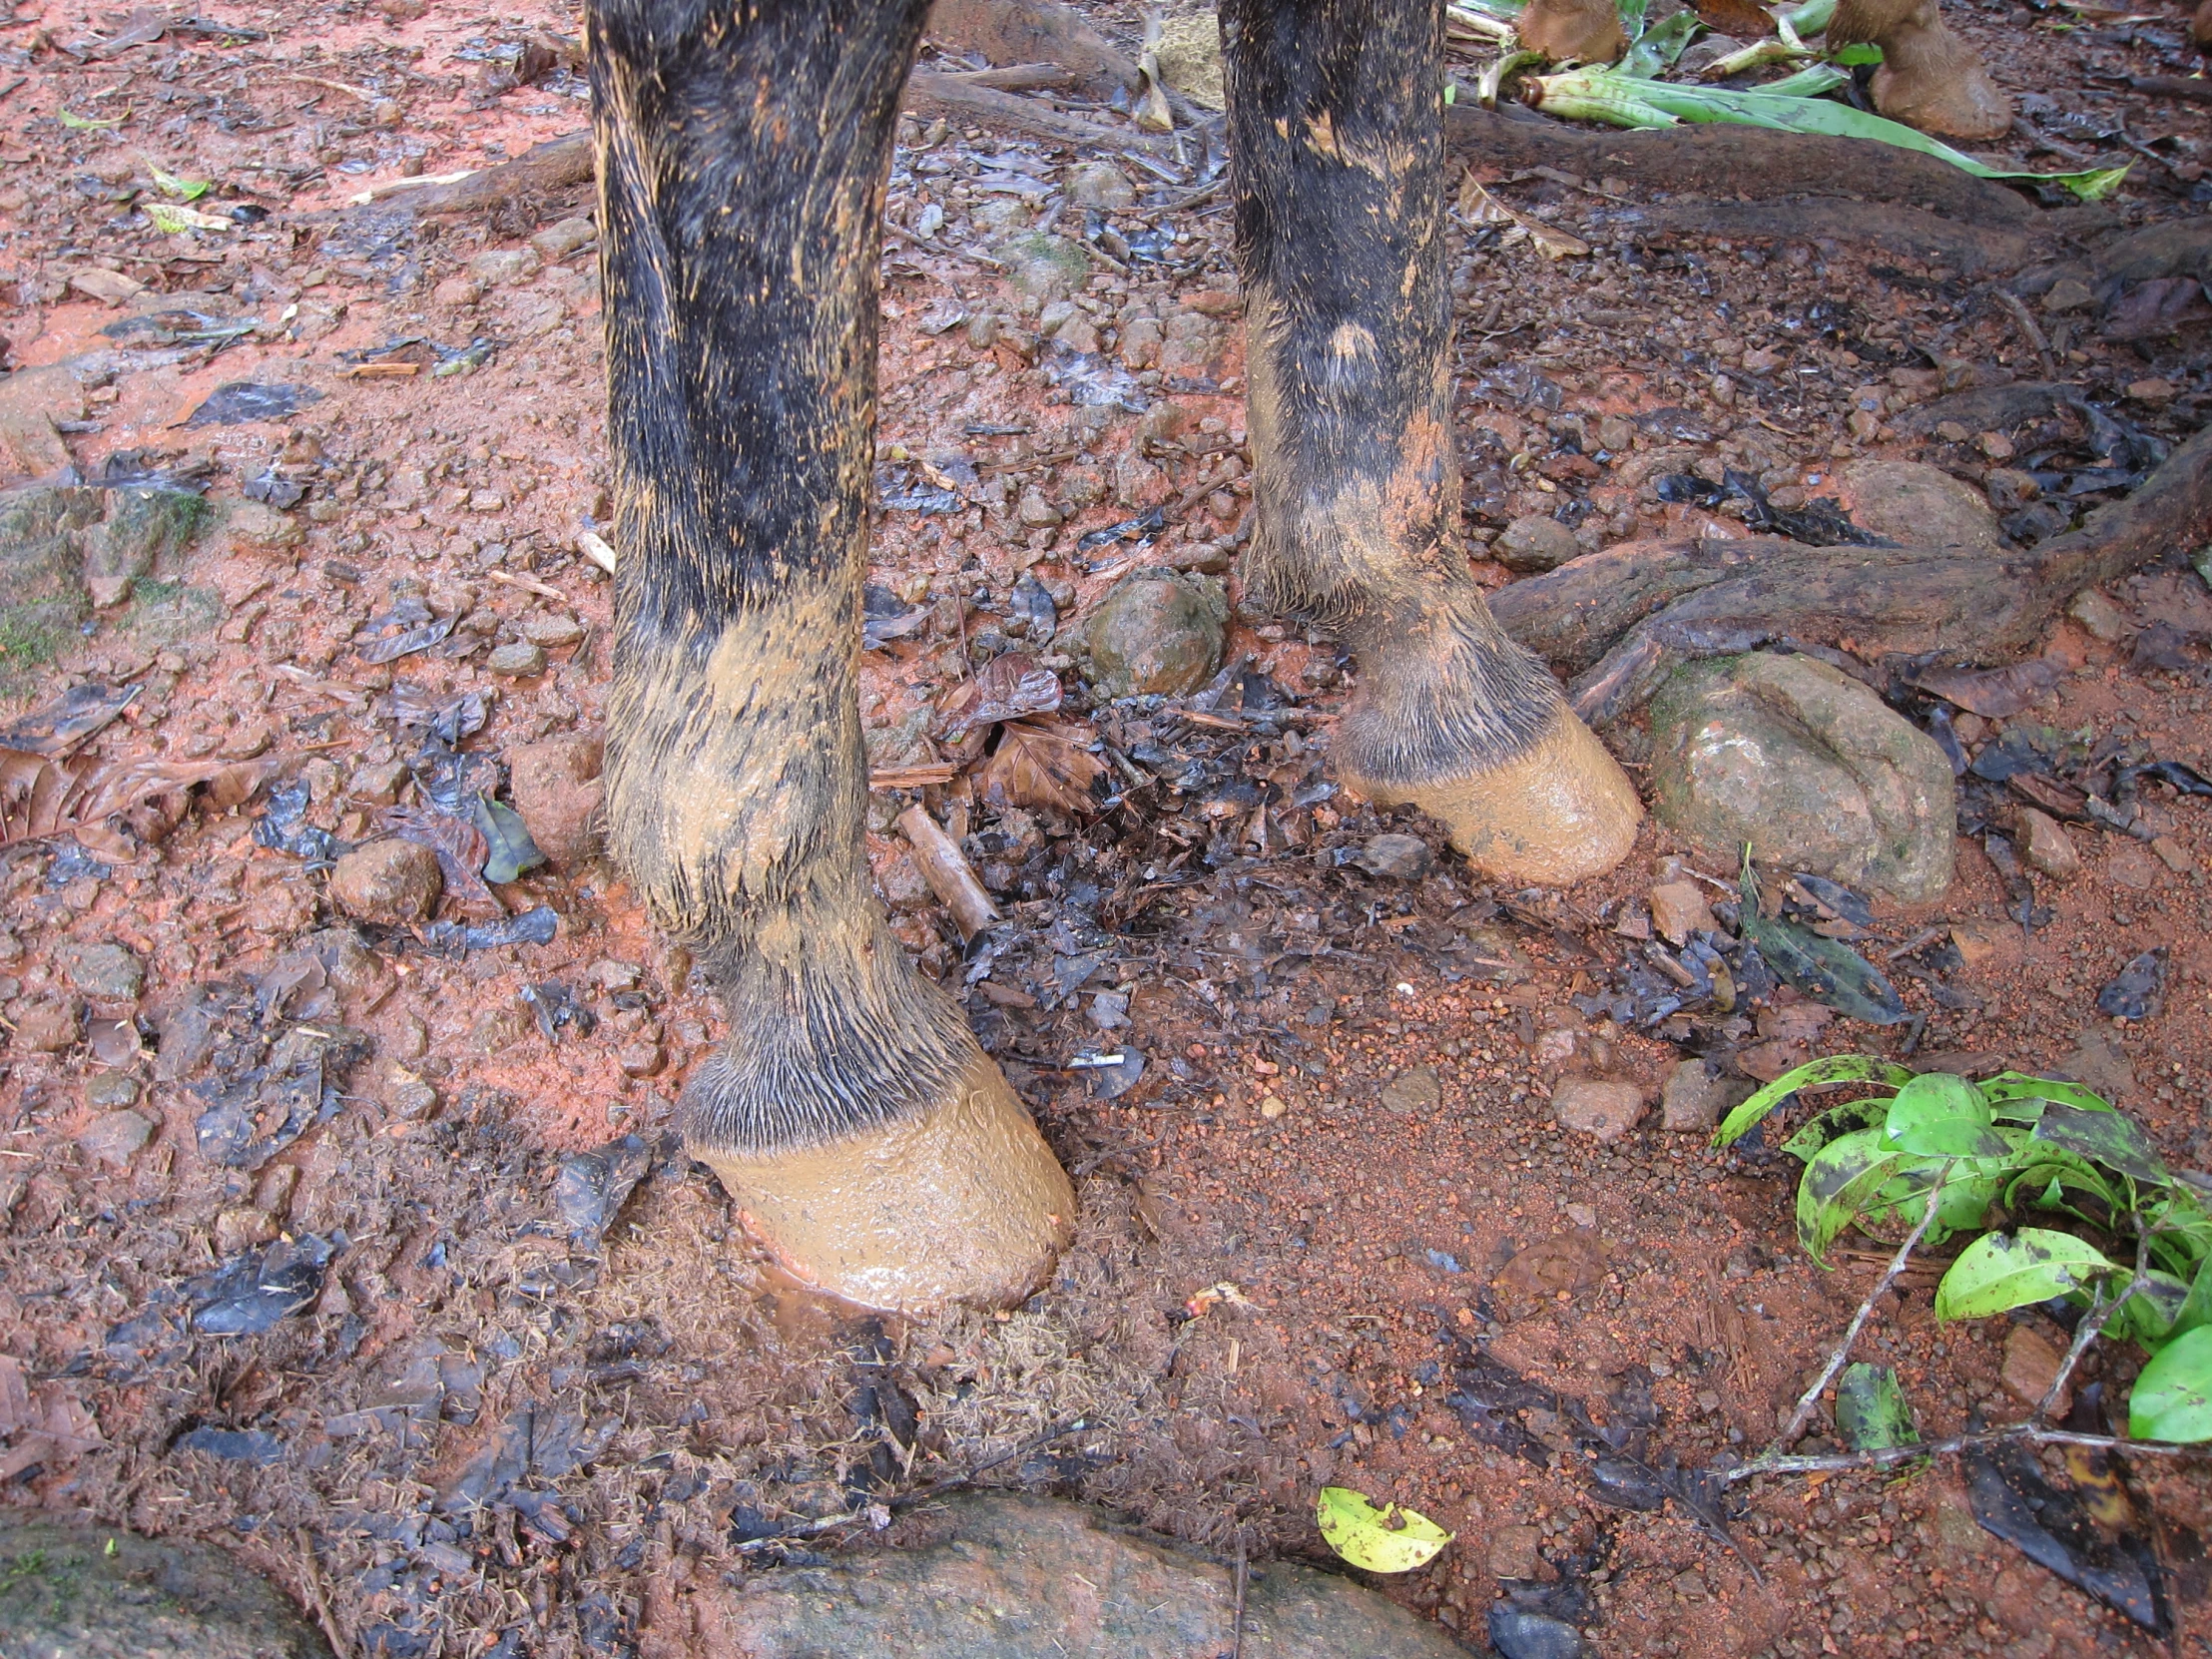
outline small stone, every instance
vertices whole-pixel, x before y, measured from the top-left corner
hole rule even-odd
[[[2171,401],[2177,394],[2178,389],[2172,381],[2159,377],[2147,377],[2129,383],[2125,388],[2126,394],[2130,399],[2152,405],[2161,405]]]
[[[2067,607],[2067,614],[2095,639],[2105,643],[2116,643],[2126,638],[2132,630],[2125,616],[2114,602],[2099,589],[2089,588],[2076,595]]]
[[[1433,865],[1433,855],[1428,845],[1418,837],[1400,833],[1383,833],[1371,838],[1361,850],[1355,861],[1364,869],[1375,876],[1401,879],[1416,879],[1426,874]]]
[[[1998,942],[1991,929],[1984,924],[1972,923],[1956,923],[1950,927],[1950,939],[1967,967],[1976,967],[1989,960],[1998,951]]]
[[[1503,1580],[1533,1580],[1541,1570],[1541,1532],[1534,1526],[1503,1526],[1492,1530],[1486,1554],[1486,1565],[1492,1577]]]
[[[1262,1117],[1270,1121],[1278,1120],[1287,1113],[1290,1107],[1278,1095],[1268,1094],[1261,1100],[1259,1109]]]
[[[2130,839],[2121,842],[2107,855],[2104,868],[2105,877],[2112,882],[2133,891],[2146,892],[2157,886],[2163,878],[2159,864],[2141,843]]]
[[[265,503],[240,499],[227,505],[221,525],[221,532],[233,550],[267,555],[284,553],[300,545],[305,533],[296,521]]]
[[[1750,1096],[1753,1086],[1745,1079],[1724,1077],[1706,1060],[1694,1058],[1679,1062],[1668,1077],[1662,1092],[1662,1127],[1671,1133],[1709,1134],[1725,1114]]]
[[[225,1208],[218,1213],[213,1229],[213,1240],[218,1255],[225,1258],[270,1242],[277,1236],[278,1228],[274,1218],[261,1209],[249,1205]]]
[[[1033,485],[1025,488],[1018,502],[1016,515],[1020,523],[1029,528],[1050,528],[1061,522],[1062,514],[1047,501],[1040,489]]]
[[[573,217],[559,221],[535,234],[529,239],[532,250],[547,264],[556,264],[592,245],[596,240],[596,228],[591,218]]]
[[[521,632],[527,641],[546,650],[558,649],[574,645],[584,637],[585,628],[574,616],[563,613],[534,613],[522,619]]]
[[[474,307],[481,300],[485,285],[472,276],[458,275],[443,279],[434,286],[430,295],[433,305],[447,309],[466,309]]]
[[[1563,1205],[1563,1212],[1574,1226],[1584,1229],[1594,1229],[1597,1223],[1597,1214],[1593,1206],[1578,1202],[1571,1202]]]
[[[506,496],[500,491],[488,489],[476,489],[469,492],[465,503],[469,511],[489,514],[503,511],[507,504]]]
[[[79,1041],[82,1033],[81,1007],[73,998],[49,998],[36,1001],[15,1012],[11,1045],[30,1052],[57,1053],[69,1049]]]
[[[1070,202],[1078,206],[1112,212],[1132,206],[1136,198],[1135,188],[1120,168],[1109,162],[1094,162],[1074,169],[1069,177],[1067,189]]]
[[[2029,1325],[2014,1325],[2005,1341],[2000,1381],[2006,1391],[2022,1404],[2031,1407],[2039,1405],[2056,1377],[2063,1360],[2062,1352]],[[2070,1403],[2070,1386],[2056,1403],[2053,1415],[2063,1418]]]
[[[423,1119],[434,1114],[439,1103],[438,1090],[417,1073],[395,1064],[386,1068],[379,1093],[384,1104],[395,1118],[408,1121]]]
[[[2066,276],[2055,281],[2042,297],[2041,306],[2047,312],[2057,313],[2088,308],[2096,303],[2096,292],[2085,282],[2076,277]]]
[[[2041,487],[2032,474],[2012,468],[1993,467],[1983,476],[1982,485],[1992,510],[2000,514],[2014,512],[2036,500],[2041,495]]]
[[[428,915],[442,891],[442,873],[436,855],[430,848],[408,840],[385,838],[370,841],[339,857],[331,872],[330,896],[342,909],[364,920],[401,924],[419,921]]]
[[[494,675],[511,678],[531,678],[543,673],[548,665],[545,651],[538,645],[527,640],[507,642],[494,648],[487,660],[487,667]]]
[[[2015,452],[2015,447],[2011,439],[2003,433],[1991,430],[1977,435],[1976,444],[1984,456],[1992,460],[2001,461],[2011,458]]]
[[[658,1075],[666,1066],[666,1054],[661,1044],[656,1041],[633,1043],[622,1047],[617,1054],[617,1065],[625,1076],[637,1079],[649,1078]]]
[[[61,965],[72,986],[82,994],[101,1002],[135,1002],[143,989],[145,971],[143,963],[128,949],[113,943],[65,946],[58,954]]]
[[[96,1119],[77,1136],[77,1143],[87,1156],[110,1168],[125,1168],[151,1138],[157,1126],[155,1120],[140,1111],[124,1109],[108,1112]]]
[[[1420,1065],[1399,1073],[1382,1090],[1380,1097],[1381,1103],[1386,1110],[1397,1113],[1436,1109],[1441,1104],[1441,1086],[1436,1074],[1430,1066]]]
[[[1834,481],[1841,503],[1858,527],[1904,545],[1996,556],[2004,551],[2002,536],[1984,497],[1969,485],[1936,467],[1923,463],[1865,458],[1846,465],[1835,474]]]
[[[592,859],[600,845],[598,821],[604,794],[602,741],[593,735],[572,734],[517,747],[508,754],[511,799],[536,844],[556,870],[569,871]]]
[[[93,1076],[86,1084],[84,1095],[87,1105],[102,1108],[135,1106],[143,1091],[137,1079],[126,1072],[106,1071]]]
[[[2070,879],[2079,873],[2082,867],[2081,859],[2062,826],[2041,811],[2022,807],[2017,816],[2025,832],[2022,854],[2028,864],[2038,871],[2055,879]]]
[[[2152,851],[2175,873],[2183,875],[2195,874],[2199,867],[2193,855],[2171,835],[2158,835],[2149,843]]]
[[[1548,516],[1528,515],[1513,520],[1491,545],[1492,556],[1509,569],[1518,572],[1537,572],[1548,571],[1578,556],[1581,550],[1571,529]]]
[[[1230,606],[1221,583],[1211,578],[1149,568],[1123,578],[1093,612],[1084,630],[1092,658],[1094,684],[1108,699],[1143,694],[1181,696],[1207,684],[1219,666]]]
[[[532,248],[487,250],[473,257],[466,266],[467,274],[488,286],[497,286],[521,280],[535,274],[541,267],[540,257]]]
[[[1091,260],[1077,244],[1062,237],[1038,231],[1013,238],[996,252],[1005,269],[1005,278],[1015,290],[1040,303],[1068,297],[1088,280]]]
[[[394,804],[409,775],[403,763],[394,762],[368,763],[356,769],[346,787],[345,793],[352,801],[369,806],[389,806]]]
[[[1627,1135],[1641,1120],[1645,1112],[1645,1092],[1635,1083],[1578,1077],[1562,1078],[1554,1088],[1552,1103],[1555,1119],[1563,1128],[1593,1136],[1600,1144],[1609,1144]]]
[[[1685,880],[1656,884],[1648,893],[1652,925],[1671,943],[1680,946],[1695,932],[1714,930],[1718,925],[1702,890],[1695,882]]]

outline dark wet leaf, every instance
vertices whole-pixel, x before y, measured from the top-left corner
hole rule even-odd
[[[332,1243],[316,1235],[305,1234],[240,1255],[213,1272],[187,1281],[181,1289],[191,1307],[193,1328],[213,1336],[249,1336],[267,1332],[284,1318],[307,1309],[321,1292],[325,1271],[334,1251]]]
[[[2168,1171],[2141,1130],[2132,1120],[2116,1112],[2081,1110],[2054,1100],[2046,1102],[2033,1130],[2033,1139],[2062,1148],[2140,1182],[2161,1183],[2168,1179]]]
[[[1651,1511],[1663,1508],[1670,1488],[1661,1474],[1636,1458],[1618,1455],[1600,1455],[1590,1467],[1590,1491],[1599,1501],[1615,1507],[1639,1511]]]
[[[1057,631],[1058,612],[1051,595],[1032,572],[1024,572],[1011,589],[1010,614],[1024,623],[1029,640],[1039,645],[1047,644]]]
[[[2125,769],[2122,778],[2151,778],[2185,795],[2204,797],[2212,797],[2212,782],[2187,764],[2170,761],[2157,761],[2141,767]]]
[[[423,943],[433,951],[449,952],[551,943],[558,934],[558,915],[552,908],[540,905],[517,915],[484,925],[436,921],[421,929]]]
[[[959,494],[952,490],[929,487],[909,487],[883,494],[879,504],[886,510],[905,511],[923,514],[946,514],[958,512],[964,504]]]
[[[377,823],[386,832],[431,848],[438,857],[446,893],[472,915],[494,917],[504,914],[504,906],[485,883],[482,872],[490,853],[485,837],[474,825],[440,811],[397,807],[380,812]]]
[[[1078,552],[1091,552],[1119,541],[1145,542],[1168,529],[1164,507],[1156,506],[1141,514],[1088,532],[1077,539]]]
[[[931,613],[929,607],[916,607],[902,614],[882,616],[869,615],[863,619],[863,650],[879,650],[888,642],[917,634],[927,626]]]
[[[245,1462],[258,1466],[276,1466],[285,1459],[285,1444],[275,1435],[263,1430],[226,1430],[202,1425],[189,1431],[176,1440],[174,1449],[201,1452],[224,1460]]]
[[[2061,675],[2055,665],[2038,658],[1999,669],[1926,668],[1906,676],[1908,683],[1969,712],[1987,719],[2007,719],[2037,702],[2057,685]]]
[[[2117,976],[2099,991],[2095,1007],[2106,1017],[2135,1021],[2152,1017],[2162,1006],[2167,975],[2168,947],[2160,946],[2132,958]]]
[[[302,482],[283,476],[274,465],[248,477],[241,485],[242,494],[250,499],[262,502],[280,510],[294,507],[305,495],[306,487]]]
[[[2142,1544],[2132,1539],[2108,1540],[2097,1530],[2073,1492],[2051,1486],[2027,1457],[2008,1447],[1989,1454],[1969,1452],[1966,1457],[1969,1504],[1978,1524],[2040,1565],[2154,1633],[2163,1634],[2166,1625],[2158,1585],[2158,1567]]]
[[[119,688],[95,681],[73,686],[57,699],[17,719],[0,732],[0,746],[54,760],[65,755],[118,718],[143,689],[137,685]]]
[[[229,425],[284,419],[301,409],[322,399],[323,393],[311,387],[289,383],[265,384],[250,382],[230,382],[217,387],[182,423],[188,429],[214,424]]]
[[[2055,819],[2072,822],[2086,822],[2089,818],[2086,792],[2043,774],[2030,772],[2014,772],[2003,781],[2007,792]]]
[[[2189,647],[2205,637],[2201,631],[2183,629],[2163,620],[2153,622],[2136,635],[2131,648],[2130,666],[2138,671],[2184,672],[2195,666]]]
[[[935,735],[948,743],[957,743],[973,730],[1028,716],[1053,713],[1062,705],[1063,689],[1057,673],[1042,667],[1027,653],[1010,651],[998,656],[972,676],[953,685],[938,699],[933,725]]]
[[[655,1155],[651,1144],[632,1133],[591,1152],[565,1154],[551,1194],[555,1214],[572,1238],[596,1245],[615,1220],[637,1186],[651,1173]]]
[[[542,983],[525,985],[516,995],[530,1009],[543,1037],[549,1043],[555,1041],[559,1030],[573,1026],[580,1037],[589,1036],[596,1027],[597,1017],[588,1007],[577,1001],[566,985],[554,979]]]
[[[473,798],[472,824],[487,843],[487,856],[481,872],[488,883],[513,882],[522,873],[546,861],[520,816],[513,809],[479,795]]]
[[[363,664],[378,665],[438,644],[450,635],[455,624],[455,618],[443,617],[387,632],[378,632],[364,640],[361,635],[355,635],[356,655]]]
[[[1921,1439],[1894,1369],[1857,1362],[1845,1369],[1837,1386],[1836,1417],[1839,1430],[1851,1448],[1862,1451],[1918,1443]]]
[[[403,730],[420,731],[449,750],[457,749],[461,742],[484,726],[488,712],[481,692],[470,691],[448,696],[409,681],[394,681],[385,706],[391,718]]]
[[[1093,1097],[1102,1101],[1118,1098],[1136,1086],[1146,1070],[1145,1055],[1132,1045],[1124,1044],[1109,1052],[1120,1057],[1107,1064],[1095,1063],[1083,1068]]]
[[[256,844],[302,858],[313,864],[329,863],[343,847],[332,833],[309,825],[305,819],[311,799],[308,785],[302,780],[271,793],[267,810],[254,826],[253,838]]]
[[[1789,921],[1760,915],[1757,890],[1747,863],[1743,881],[1742,934],[1780,978],[1804,993],[1851,1017],[1882,1025],[1903,1024],[1911,1018],[1888,979],[1862,956],[1841,941],[1827,938]]]
[[[1503,1659],[1585,1659],[1590,1651],[1575,1625],[1550,1615],[1519,1610],[1500,1602],[1491,1604],[1486,1616],[1486,1632],[1490,1644]]]
[[[497,797],[506,776],[498,760],[487,754],[446,750],[431,742],[408,761],[418,792],[432,807],[450,817],[465,819],[471,817],[470,803],[475,796]]]
[[[1871,902],[1865,895],[1828,878],[1800,870],[1793,877],[1793,883],[1816,903],[1831,913],[1864,928],[1871,928],[1876,924]]]

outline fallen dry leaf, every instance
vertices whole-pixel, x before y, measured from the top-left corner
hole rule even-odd
[[[1926,668],[1908,677],[1911,684],[1959,708],[1987,719],[2005,719],[2036,703],[2057,685],[2060,675],[2056,667],[2043,659],[2033,659],[1991,671],[1950,668]]]
[[[954,684],[941,695],[933,723],[934,734],[947,743],[957,743],[970,732],[997,723],[1055,712],[1061,705],[1063,693],[1059,677],[1024,652],[1007,652],[996,658],[970,678]]]
[[[1089,786],[1105,773],[1105,764],[1087,751],[1091,736],[1087,728],[1017,721],[1004,724],[997,748],[976,776],[984,800],[994,806],[1049,810],[1070,816],[1093,813],[1099,808]]]

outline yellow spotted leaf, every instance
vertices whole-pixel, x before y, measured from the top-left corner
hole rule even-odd
[[[1417,1512],[1388,1504],[1379,1511],[1364,1494],[1345,1487],[1324,1487],[1317,1499],[1317,1522],[1324,1538],[1338,1554],[1359,1568],[1385,1573],[1407,1572],[1426,1563],[1454,1537]]]

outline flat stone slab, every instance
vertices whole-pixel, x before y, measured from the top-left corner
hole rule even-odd
[[[861,1654],[895,1655],[897,1659],[1218,1659],[1234,1646],[1235,1566],[1176,1546],[1077,1503],[1024,1495],[976,1494],[908,1520],[933,1524],[932,1542],[856,1553],[836,1566],[782,1569],[711,1587],[694,1598],[703,1650],[714,1659],[819,1659]],[[1344,1577],[1291,1563],[1271,1562],[1248,1570],[1243,1651],[1247,1659],[1462,1659],[1467,1651],[1446,1631]]]
[[[331,1659],[328,1644],[283,1594],[220,1548],[185,1541],[158,1540],[34,1511],[0,1510],[0,1651],[9,1659]]]

